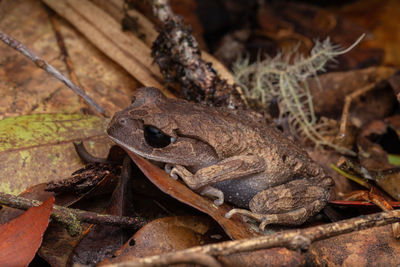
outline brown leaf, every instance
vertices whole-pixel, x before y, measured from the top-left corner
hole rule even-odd
[[[68,259],[74,248],[78,243],[82,235],[78,235],[74,236],[69,235],[67,231],[63,225],[54,223],[50,225],[47,230],[46,234],[41,247],[38,253],[41,257],[47,261],[51,266],[67,266]],[[85,224],[81,227],[86,230],[89,224]]]
[[[131,238],[127,241],[121,249],[116,252],[117,257],[108,260],[104,260],[100,265],[110,263],[116,263],[134,259],[138,257],[143,257],[155,255],[184,249],[209,243],[211,238],[205,234],[209,230],[211,222],[208,217],[192,216],[175,216],[157,219],[149,223],[141,229]]]
[[[253,237],[260,235],[255,229],[251,229],[249,224],[245,223],[241,218],[226,218],[225,214],[232,209],[228,204],[224,203],[223,205],[217,206],[212,201],[197,194],[180,182],[173,179],[165,172],[148,161],[140,157],[129,151],[126,151],[129,155],[147,177],[161,190],[165,193],[170,195],[176,199],[201,211],[206,213],[218,222],[230,238],[235,239],[241,239]]]
[[[43,235],[48,225],[50,216],[54,202],[54,197],[50,197],[48,200],[38,207],[33,207],[29,209],[22,215],[6,224],[0,226],[0,266],[27,266],[35,255],[42,241]]]
[[[359,151],[359,160],[361,165],[369,171],[374,171],[377,175],[372,177],[375,181],[382,189],[396,200],[400,200],[400,173],[398,172],[379,174],[381,171],[394,168],[389,162],[387,153],[380,144],[375,143],[370,140],[373,136],[382,136],[388,132],[389,125],[383,121],[373,121],[364,127],[357,140],[357,144]],[[396,116],[386,121],[394,125],[398,124],[400,116]],[[394,144],[390,144],[390,146],[394,146]]]
[[[334,72],[321,75],[316,79],[311,79],[309,82],[310,89],[313,97],[315,112],[320,115],[332,118],[339,118],[342,112],[344,101],[346,96],[355,91],[371,84],[376,84],[391,77],[397,71],[393,68],[385,67],[371,67],[365,69],[342,72]],[[351,105],[352,109],[352,116],[359,121],[363,122],[385,117],[392,111],[396,101],[394,94],[390,87],[378,88],[374,89],[369,93],[353,101]],[[322,86],[323,90],[320,89]]]
[[[121,247],[128,238],[128,232],[122,228],[117,226],[99,225],[93,225],[89,230],[82,238],[74,249],[74,250],[70,257],[70,261],[73,265],[77,264],[90,265],[96,264],[106,257],[110,257],[114,252],[116,250]],[[127,215],[127,208],[132,201],[131,192],[131,161],[126,155],[126,160],[124,160],[124,165],[117,186],[116,186],[112,195],[111,200],[105,213],[114,215],[123,216]]]
[[[208,244],[212,242],[223,240],[216,240],[208,234],[211,222],[206,217],[190,216],[180,216],[178,217],[168,217],[155,220],[148,224],[140,230],[117,252],[117,256],[111,260],[104,260],[102,264],[118,263],[130,260],[135,260],[135,258],[162,254],[187,248]],[[254,251],[244,252],[226,256],[218,256],[217,259],[225,266],[247,266],[251,267],[260,266],[300,266],[305,264],[305,258],[301,253],[289,250],[285,248],[274,248]]]
[[[313,40],[318,39],[320,40],[329,37],[333,43],[338,44],[342,47],[348,47],[360,36],[365,33],[369,33],[367,29],[362,27],[350,19],[325,9],[308,4],[288,1],[277,1],[275,2],[266,4],[259,10],[258,21],[267,36],[277,41],[282,49],[292,49],[300,44],[300,51],[307,52],[312,48]],[[378,64],[382,61],[383,53],[382,48],[367,46],[362,43],[348,53],[341,55],[338,59],[339,64],[334,65],[336,70],[350,69],[369,66]]]
[[[38,252],[40,256],[53,266],[65,266],[68,256],[80,238],[80,236],[71,237],[63,225],[54,223],[47,228],[46,233],[41,246]],[[38,184],[28,189],[19,195],[25,198],[38,200],[43,202],[50,197],[54,196],[53,192],[45,191],[46,184]],[[0,212],[0,223],[4,223],[22,214],[24,211],[8,207],[3,207]],[[77,196],[75,195],[63,193],[58,195],[54,203],[58,205],[67,206],[77,200]]]
[[[381,266],[397,266],[400,262],[400,258],[395,256],[400,254],[400,242],[393,237],[391,225],[378,227],[373,228],[341,235],[324,240],[315,242],[312,244],[308,254],[309,258],[313,262],[308,262],[308,265],[317,266],[376,266],[377,264]]]
[[[366,44],[366,46],[372,48],[378,48],[384,51],[384,55],[382,64],[396,66],[400,66],[399,48],[400,38],[398,31],[398,15],[400,12],[400,2],[396,0],[366,0],[362,1],[357,1],[346,4],[337,9],[338,13],[362,26],[372,32],[374,34]]]
[[[222,256],[218,257],[223,266],[258,267],[267,266],[271,267],[276,266],[276,267],[283,266],[306,266],[306,258],[302,253],[284,248],[273,248],[269,249],[266,249],[239,253],[226,256]]]
[[[62,112],[71,113],[80,111],[81,105],[77,96],[61,82],[53,78],[8,46],[0,44],[0,63],[2,67],[0,71],[0,84],[2,95],[0,102],[0,117],[14,116],[29,113],[39,113]],[[129,104],[129,95],[132,89],[137,87],[138,83],[127,73],[111,60],[92,46],[89,42],[66,22],[57,17],[60,21],[60,31],[64,39],[75,73],[86,92],[111,113],[112,113]],[[59,50],[53,29],[49,19],[48,11],[41,1],[31,0],[17,1],[2,1],[0,5],[0,27],[26,45],[36,53],[63,73],[68,76],[65,64],[60,56]]]

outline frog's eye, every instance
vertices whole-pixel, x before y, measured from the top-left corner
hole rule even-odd
[[[147,144],[154,148],[163,148],[167,146],[176,140],[177,139],[163,133],[162,131],[155,127],[147,125],[145,125],[144,128],[144,137]]]

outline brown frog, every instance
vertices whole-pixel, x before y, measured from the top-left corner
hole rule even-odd
[[[224,199],[233,204],[244,209],[233,209],[225,215],[229,217],[235,214],[241,214],[261,222],[260,226],[262,230],[267,224],[300,225],[308,218],[321,210],[329,199],[329,190],[333,183],[332,179],[325,174],[322,168],[309,157],[307,153],[277,130],[255,120],[250,112],[208,107],[179,99],[171,99],[164,96],[158,89],[145,87],[135,90],[132,104],[127,108],[115,114],[107,130],[108,135],[120,146],[150,160],[166,163],[166,169],[174,179],[180,177],[192,190],[215,199],[217,205],[224,203]]]

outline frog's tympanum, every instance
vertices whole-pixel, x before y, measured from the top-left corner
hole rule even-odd
[[[208,107],[183,100],[166,98],[157,88],[140,88],[135,91],[132,104],[127,108],[115,114],[107,131],[112,140],[124,148],[150,160],[166,163],[166,169],[173,178],[181,178],[189,188],[199,193],[216,199],[215,204],[222,204],[225,200],[243,209],[234,209],[227,213],[227,218],[237,213],[261,221],[260,229],[271,223],[289,225],[301,224],[307,219],[321,210],[329,199],[329,190],[333,183],[332,179],[325,174],[322,168],[309,157],[307,153],[277,130],[259,122],[252,117],[250,112]]]

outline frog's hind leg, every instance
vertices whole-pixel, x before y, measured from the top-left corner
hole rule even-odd
[[[320,179],[302,179],[294,180],[288,183],[284,184],[264,190],[255,195],[248,205],[251,211],[240,209],[233,209],[225,215],[229,218],[235,214],[240,214],[256,220],[260,222],[260,229],[264,229],[265,226],[269,224],[292,225],[299,225],[303,223],[310,217],[319,212],[326,204],[329,198],[329,190],[332,184],[331,178],[327,177]]]
[[[236,214],[242,215],[260,222],[259,226],[260,230],[264,230],[266,225],[272,224],[287,225],[298,225],[304,223],[310,216],[309,210],[321,210],[326,204],[316,199],[313,203],[309,204],[304,207],[293,210],[285,213],[271,214],[261,214],[257,213],[244,209],[233,209],[228,212],[225,216],[229,218]]]

